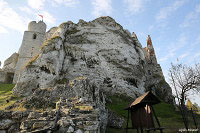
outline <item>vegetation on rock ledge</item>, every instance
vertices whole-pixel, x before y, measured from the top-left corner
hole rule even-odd
[[[22,99],[22,97],[18,97],[14,96],[13,97],[12,90],[15,85],[13,84],[0,84],[0,110],[3,110],[7,107],[11,105],[17,101],[18,100]],[[6,100],[10,100],[9,101],[7,104]]]

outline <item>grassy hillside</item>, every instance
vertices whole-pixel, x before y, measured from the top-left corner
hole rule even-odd
[[[14,86],[14,84],[0,84],[0,110],[2,110],[6,107],[11,105],[16,101],[20,99],[21,99],[21,97],[17,97],[12,95],[12,90]],[[9,103],[6,102],[6,100],[9,100]]]
[[[179,111],[175,111],[175,109],[173,105],[162,102],[160,104],[154,105],[154,109],[162,127],[166,127],[167,128],[163,131],[166,132],[177,132],[178,129],[183,128],[184,128],[184,123],[183,125],[181,114]],[[127,111],[122,109],[127,107],[132,101],[132,99],[128,97],[115,95],[116,96],[112,96],[108,97],[112,100],[112,103],[108,103],[107,106],[107,108],[111,110],[117,114],[117,115],[125,118],[126,120],[127,118]],[[125,130],[122,130],[109,128],[107,131],[109,133],[125,133]],[[190,117],[189,119],[189,126],[193,128],[194,128],[193,120]],[[197,123],[199,123],[200,125],[200,119],[197,119]],[[125,121],[123,129],[124,128],[126,127],[126,123]],[[131,126],[131,123],[129,119],[129,126]],[[136,132],[131,130],[128,132]],[[198,117],[200,118],[199,115]],[[157,127],[157,124],[156,125]]]

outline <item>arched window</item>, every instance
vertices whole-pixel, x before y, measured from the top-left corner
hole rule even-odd
[[[36,39],[37,37],[37,35],[35,34],[33,34],[33,39]]]

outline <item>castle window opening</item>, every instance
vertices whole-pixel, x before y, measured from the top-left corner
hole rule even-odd
[[[33,34],[33,39],[36,39],[37,37],[37,35],[35,34]]]

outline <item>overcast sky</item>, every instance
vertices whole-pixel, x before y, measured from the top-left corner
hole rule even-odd
[[[167,79],[168,72],[171,62],[176,63],[178,57],[178,61],[190,65],[200,62],[200,1],[198,0],[0,0],[0,61],[2,62],[13,53],[18,51],[23,37],[23,33],[27,28],[29,22],[33,20],[40,21],[38,14],[42,14],[44,17],[44,21],[47,25],[48,29],[54,26],[57,26],[62,23],[70,20],[77,23],[80,18],[86,21],[90,21],[100,16],[111,16],[120,24],[131,32],[135,32],[144,47],[146,44],[146,38],[149,33],[151,36],[158,60],[162,67],[164,73]],[[190,99],[193,101],[196,99],[192,98]],[[198,101],[199,105],[200,101]]]

